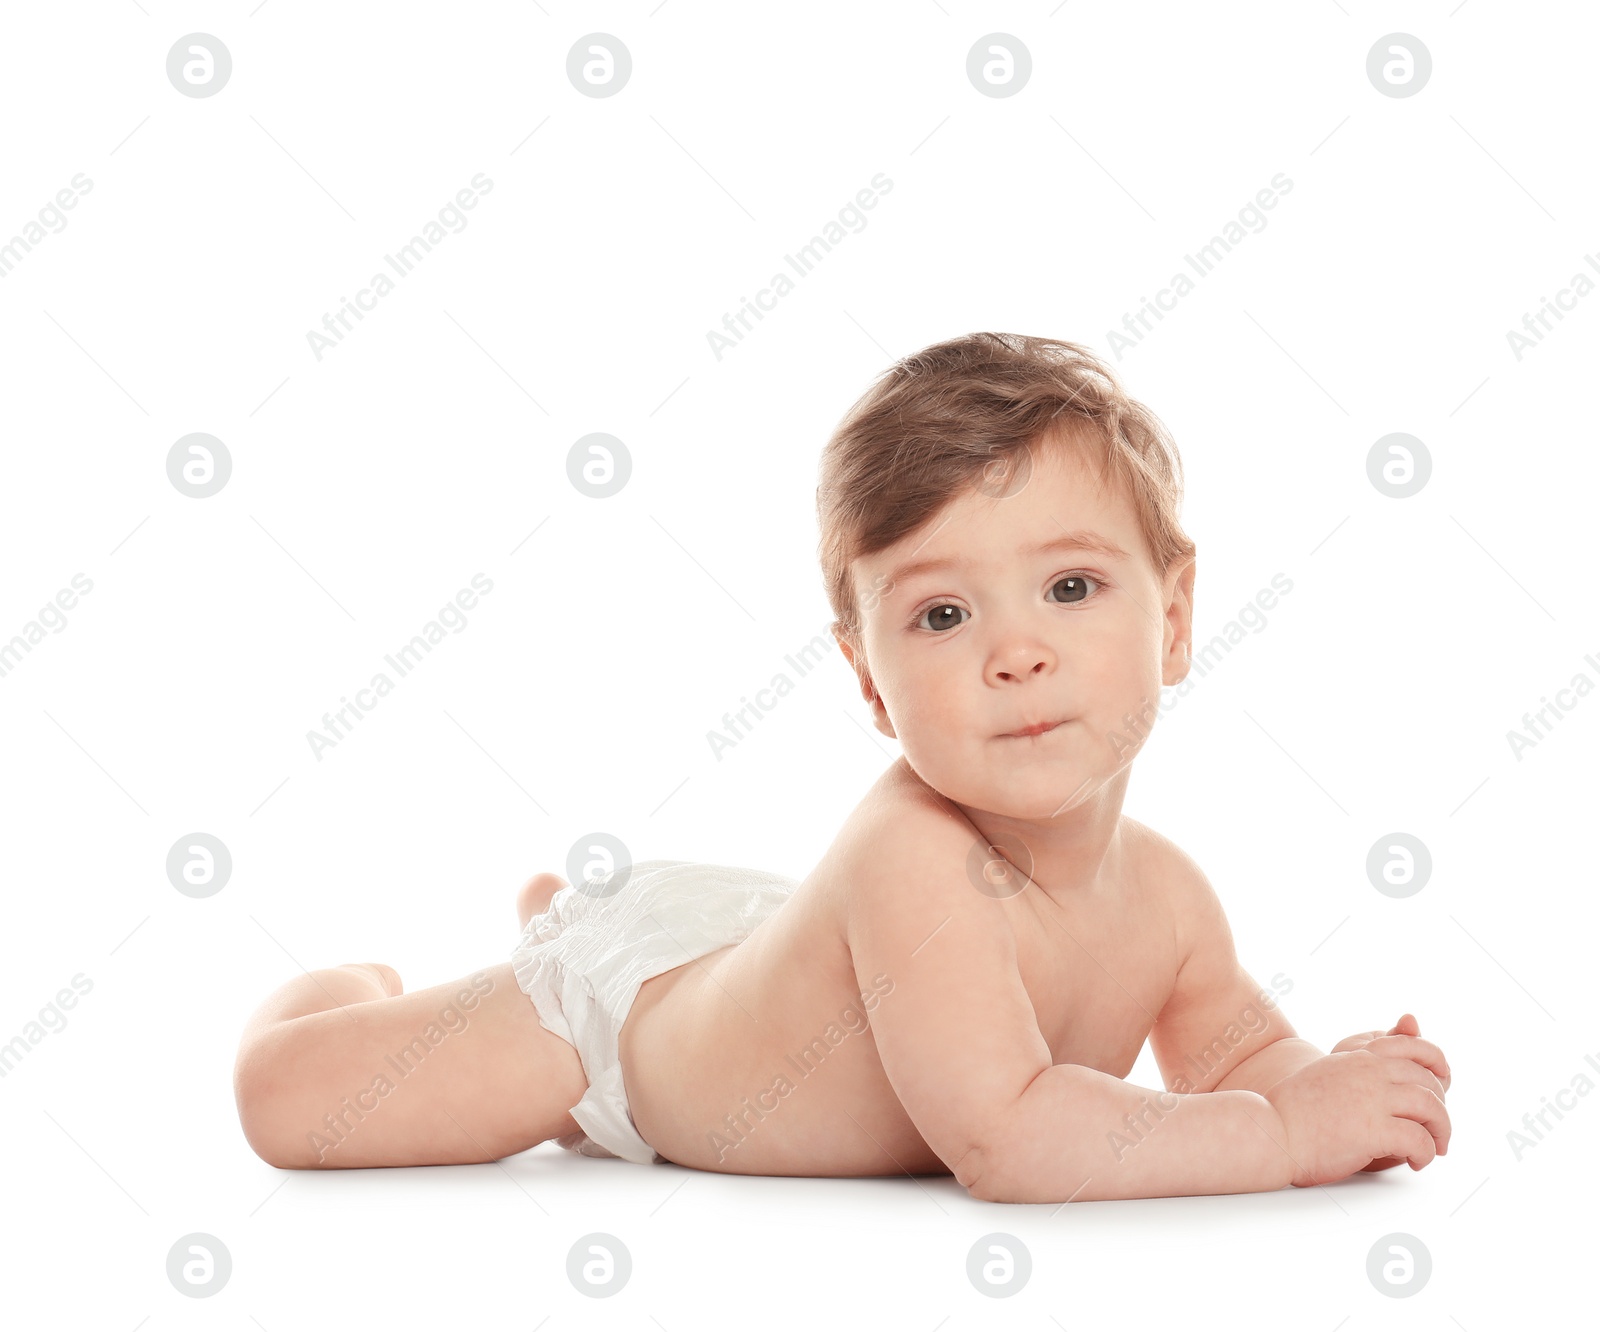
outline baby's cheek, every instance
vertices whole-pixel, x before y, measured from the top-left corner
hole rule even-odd
[[[1142,672],[1134,674],[1125,671],[1116,677],[1104,681],[1102,690],[1087,717],[1087,724],[1096,742],[1119,757],[1125,754],[1129,743],[1139,744],[1149,734],[1159,713],[1160,694],[1158,676],[1146,678]]]
[[[1090,710],[1117,717],[1149,689],[1153,677],[1141,655],[1126,651],[1121,644],[1111,643],[1093,655],[1092,659],[1084,663],[1080,674],[1079,689]]]

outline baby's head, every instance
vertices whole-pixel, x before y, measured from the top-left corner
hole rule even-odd
[[[1124,393],[1111,370],[1082,346],[1050,339],[980,332],[929,347],[894,364],[848,412],[825,447],[817,493],[821,560],[838,643],[857,675],[879,731],[900,741],[910,766],[926,784],[962,806],[1030,821],[1082,804],[1126,768],[1157,718],[1161,684],[1177,684],[1188,671],[1195,546],[1179,525],[1182,476],[1177,450],[1159,419]],[[1064,723],[1030,738],[1011,734],[1038,723]]]

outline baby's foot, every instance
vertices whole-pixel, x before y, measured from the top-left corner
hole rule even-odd
[[[558,1146],[582,1156],[600,1159],[617,1159],[616,1154],[591,1140],[586,1133],[580,1131],[573,1134],[559,1137],[555,1139]]]
[[[520,926],[525,929],[531,918],[546,912],[555,893],[567,885],[564,879],[552,873],[542,873],[536,875],[525,884],[518,896],[517,909]]]
[[[394,997],[400,995],[403,991],[402,981],[395,969],[385,964],[377,963],[352,963],[343,965],[339,968],[371,979],[380,987],[385,997]]]

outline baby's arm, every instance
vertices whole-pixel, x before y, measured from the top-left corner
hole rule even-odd
[[[891,1086],[919,1133],[972,1196],[988,1201],[1047,1202],[1273,1190],[1291,1182],[1282,1121],[1266,1098],[1248,1089],[1220,1091],[1208,1096],[1170,1096],[1079,1065],[1053,1065],[1019,970],[1005,905],[968,877],[975,849],[970,828],[920,812],[916,817],[888,816],[872,841],[875,854],[849,884],[848,941],[863,990],[891,977],[895,986],[871,1015],[873,1038]]]
[[[1281,1112],[1288,1096],[1302,1090],[1289,1080],[1328,1055],[1298,1036],[1281,1009],[1238,963],[1230,927],[1217,895],[1201,869],[1179,849],[1166,842],[1168,883],[1173,894],[1180,965],[1174,988],[1151,1030],[1150,1042],[1167,1087],[1178,1094],[1248,1089],[1264,1095]],[[1448,1065],[1436,1044],[1421,1039],[1415,1018],[1407,1014],[1391,1030],[1360,1033],[1334,1045],[1334,1054],[1362,1050],[1397,1061],[1386,1067],[1389,1082],[1411,1082],[1413,1105],[1400,1112],[1402,1117],[1427,1127],[1442,1151],[1449,1141],[1449,1120],[1441,1099],[1451,1080]],[[1305,1183],[1310,1175],[1337,1178],[1328,1162],[1317,1165],[1297,1161],[1295,1183]],[[1334,1075],[1346,1096],[1364,1110],[1376,1109],[1369,1096],[1364,1104],[1342,1067]],[[1387,1169],[1409,1158],[1403,1155],[1383,1155],[1353,1168],[1369,1171]],[[1432,1158],[1428,1143],[1409,1156],[1416,1169]],[[1325,1067],[1296,1080],[1328,1079]],[[1397,1126],[1391,1124],[1379,1131],[1393,1136]]]
[[[1179,965],[1174,987],[1150,1034],[1150,1045],[1168,1089],[1179,1094],[1244,1089],[1265,1094],[1274,1084],[1323,1055],[1316,1046],[1298,1037],[1282,1010],[1240,965],[1227,919],[1215,892],[1198,865],[1169,841],[1164,846],[1166,885],[1172,896]]]

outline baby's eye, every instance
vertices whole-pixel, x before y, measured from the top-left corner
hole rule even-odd
[[[962,621],[951,619],[949,613],[958,612],[962,614],[970,614],[962,608],[949,604],[941,604],[930,607],[918,615],[916,623],[918,627],[922,627],[924,622],[930,615],[934,617],[934,624],[926,626],[938,630],[951,627]]]
[[[1068,593],[1063,599],[1063,603],[1068,604],[1085,600],[1089,594],[1084,585],[1087,582],[1099,587],[1098,580],[1078,573],[1061,578],[1053,585],[1052,590],[1064,587],[1069,589]]]
[[[970,613],[963,608],[950,603],[939,603],[919,612],[913,623],[914,627],[931,629],[937,633],[958,625],[964,621],[953,617],[959,615],[970,617]],[[1066,592],[1056,604],[1077,604],[1087,600],[1091,594],[1087,585],[1100,586],[1098,579],[1082,574],[1073,574],[1057,579],[1050,590],[1065,588]],[[931,615],[932,623],[926,623]]]

